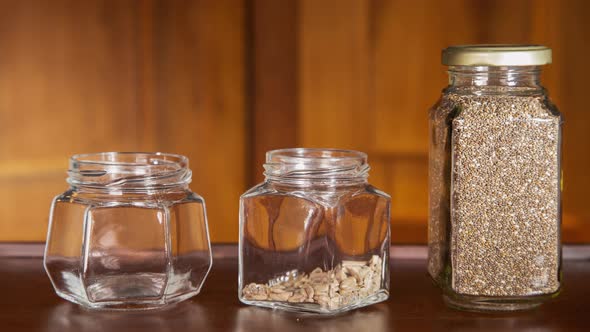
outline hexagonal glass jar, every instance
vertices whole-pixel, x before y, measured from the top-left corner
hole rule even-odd
[[[70,159],[68,182],[71,188],[55,198],[52,204],[44,262],[45,268],[58,295],[65,299],[91,309],[119,309],[124,310],[157,308],[176,303],[198,294],[210,269],[212,261],[204,200],[188,188],[191,176],[187,158],[179,155],[160,153],[112,153],[76,155]]]
[[[267,153],[265,168],[265,181],[243,194],[240,203],[239,298],[245,304],[295,311],[335,314],[386,300],[389,295],[389,274],[388,263],[390,239],[390,199],[388,195],[376,189],[367,182],[369,167],[365,153],[347,150],[295,148],[271,151]]]

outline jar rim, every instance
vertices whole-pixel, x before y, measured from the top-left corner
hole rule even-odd
[[[188,158],[185,156],[177,154],[161,152],[112,152],[85,153],[72,155],[70,158],[70,163],[101,165],[121,165],[134,166],[153,167],[157,167],[159,163],[149,163],[150,160],[155,161],[163,160],[173,162],[182,167],[188,167]],[[114,158],[127,157],[132,157],[134,156],[139,157],[141,156],[145,158],[143,162],[135,162],[125,161],[122,159],[116,159]],[[153,155],[159,157],[158,159],[152,159]]]
[[[351,161],[356,160],[366,162],[367,160],[367,154],[363,152],[354,150],[329,148],[303,148],[300,147],[296,148],[290,148],[271,150],[266,153],[266,163],[280,162],[285,163],[294,162],[303,162],[316,160],[337,161]]]
[[[122,188],[138,190],[149,188],[169,188],[190,183],[192,174],[188,166],[188,158],[183,155],[159,152],[100,152],[73,155],[70,159],[67,182],[77,187],[106,188]]]
[[[268,151],[266,155],[266,162],[264,166],[265,171],[264,174],[268,180],[289,183],[299,183],[308,181],[327,184],[352,183],[365,182],[368,176],[368,172],[370,168],[367,162],[367,154],[363,152],[353,150],[326,148],[289,148]]]

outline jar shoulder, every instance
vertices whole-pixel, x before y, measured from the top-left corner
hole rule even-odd
[[[199,203],[204,204],[205,200],[199,195],[189,189],[169,191],[156,193],[130,193],[114,192],[110,193],[81,191],[70,188],[61,194],[55,197],[52,204],[65,203],[101,206],[132,205],[138,206],[167,205],[171,205],[181,203]]]
[[[289,186],[289,187],[278,185],[268,182],[263,182],[248,190],[241,196],[241,200],[245,200],[267,196],[287,196],[296,197],[313,200],[329,197],[353,197],[361,195],[365,196],[367,195],[389,201],[391,199],[389,195],[368,183],[356,186],[350,186],[335,188],[328,188],[311,186],[307,187],[297,187]]]

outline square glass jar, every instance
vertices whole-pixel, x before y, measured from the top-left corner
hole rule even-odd
[[[264,166],[266,180],[243,194],[240,201],[239,298],[245,304],[293,311],[335,314],[386,300],[389,294],[390,197],[369,184],[367,180],[369,168],[366,153],[348,150],[295,148],[269,151]]]
[[[449,84],[443,91],[441,98],[430,111],[429,186],[429,273],[442,290],[445,302],[451,307],[471,311],[510,311],[531,309],[558,295],[561,287],[561,245],[560,236],[561,214],[561,141],[562,117],[540,82],[542,66],[551,62],[551,49],[538,45],[468,45],[449,47],[443,51],[443,64],[449,66]]]

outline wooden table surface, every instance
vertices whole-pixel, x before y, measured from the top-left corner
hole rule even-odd
[[[477,330],[500,331],[590,331],[590,315],[588,310],[590,301],[590,260],[565,260],[563,272],[565,287],[558,298],[533,311],[517,313],[493,314],[467,313],[446,308],[438,290],[431,282],[426,272],[424,259],[393,259],[391,267],[391,295],[389,301],[358,310],[336,317],[328,317],[281,312],[242,305],[237,299],[237,259],[230,257],[217,259],[201,294],[194,298],[165,311],[135,312],[131,313],[113,312],[88,312],[56,296],[42,268],[41,258],[22,258],[0,257],[0,285],[2,292],[0,299],[0,332],[35,331],[110,331],[168,331],[172,332],[195,331],[325,331],[329,332],[364,331],[468,331]]]

